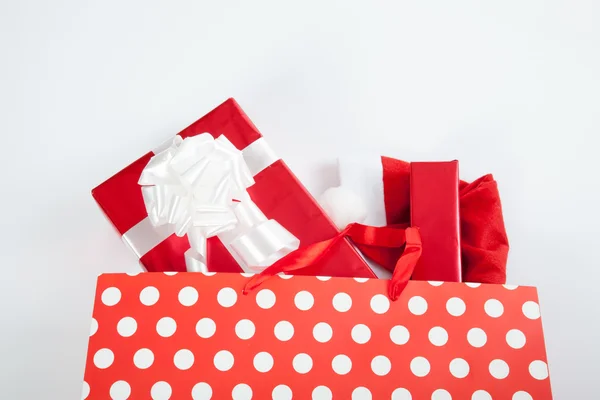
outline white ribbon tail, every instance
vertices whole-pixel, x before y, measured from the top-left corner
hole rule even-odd
[[[249,272],[259,273],[266,268],[298,248],[300,243],[299,240],[275,220],[267,220],[257,226],[245,234],[238,236],[230,245],[232,249],[243,261]]]

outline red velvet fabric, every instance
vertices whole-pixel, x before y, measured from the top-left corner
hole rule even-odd
[[[463,281],[502,284],[506,282],[506,267],[509,247],[497,184],[492,175],[488,174],[470,183],[460,181],[459,188],[462,275]],[[398,225],[407,226],[410,222],[410,163],[382,156],[384,193],[387,223],[394,226]],[[373,254],[375,261],[385,266],[389,265],[386,259],[378,260],[377,255]]]

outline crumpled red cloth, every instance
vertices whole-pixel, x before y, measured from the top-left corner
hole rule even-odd
[[[462,278],[464,282],[473,282],[501,284],[506,283],[506,268],[509,245],[504,223],[501,204],[497,184],[492,175],[488,174],[470,183],[460,181],[459,188],[461,244]],[[384,194],[387,223],[392,226],[408,226],[410,222],[410,163],[387,157],[382,157]],[[392,254],[385,256],[360,248],[365,254],[384,266],[391,265],[389,261],[400,255]]]

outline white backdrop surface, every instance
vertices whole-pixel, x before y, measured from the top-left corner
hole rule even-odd
[[[470,180],[491,171],[499,182],[511,245],[509,282],[539,286],[552,383],[556,399],[592,399],[597,395],[600,325],[598,283],[600,278],[598,153],[600,126],[600,2],[572,0],[413,2],[407,1],[176,1],[0,0],[0,89],[1,181],[0,378],[3,399],[79,399],[96,277],[100,272],[137,270],[136,261],[95,205],[89,190],[232,95],[237,99],[272,145],[315,196],[336,182],[335,157],[346,154],[383,154],[409,160],[460,159],[462,179]]]

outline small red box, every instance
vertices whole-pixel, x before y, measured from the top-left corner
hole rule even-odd
[[[415,162],[411,163],[410,189],[411,193],[411,225],[420,229],[423,246],[423,251],[412,276],[413,280],[429,280],[455,282],[461,282],[461,266],[459,218],[458,160],[448,162]]]

